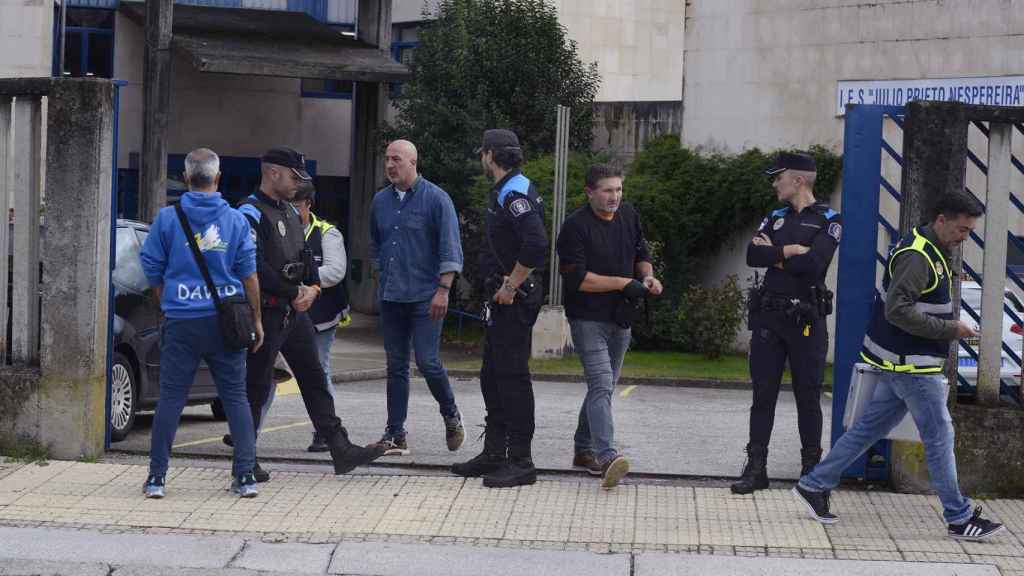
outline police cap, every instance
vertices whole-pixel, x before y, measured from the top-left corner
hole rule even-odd
[[[481,146],[475,150],[477,154],[485,150],[512,149],[520,149],[520,144],[518,138],[515,133],[510,130],[504,129],[489,129],[484,132]]]
[[[294,149],[284,146],[279,146],[266,151],[261,158],[261,162],[278,165],[283,167],[290,168],[302,181],[310,181],[312,178],[305,169],[305,159],[303,154]]]
[[[772,164],[765,172],[766,175],[773,176],[791,169],[806,172],[816,172],[816,164],[814,160],[810,155],[799,152],[779,152]]]

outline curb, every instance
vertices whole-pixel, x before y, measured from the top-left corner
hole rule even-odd
[[[342,372],[332,372],[331,377],[332,383],[345,383],[366,380],[375,380],[387,378],[387,373],[386,368],[374,368],[372,369],[354,370]]]
[[[752,383],[748,381],[714,380],[710,379],[682,379],[647,377],[621,377],[617,385],[622,386],[655,386],[681,388],[730,390],[748,390],[752,389]],[[387,375],[386,368],[376,368],[332,373],[332,383],[338,384],[368,380],[386,379]],[[575,374],[554,374],[536,373],[532,375],[534,381],[547,382],[583,382],[583,376]],[[474,379],[480,377],[477,370],[448,370],[449,377],[457,379]],[[782,383],[779,390],[792,391],[791,383]],[[412,377],[422,377],[418,369],[412,366]]]
[[[685,388],[696,388],[726,390],[749,390],[753,387],[750,381],[739,381],[700,379],[682,379],[647,377],[620,377],[618,386],[655,386]],[[531,378],[535,381],[560,382],[583,382],[583,376],[576,374],[561,374],[533,373]],[[448,370],[449,377],[462,379],[479,377],[479,372],[470,370]],[[782,383],[781,390],[792,390],[791,383]]]

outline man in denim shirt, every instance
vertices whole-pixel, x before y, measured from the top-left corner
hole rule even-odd
[[[464,439],[464,429],[447,373],[439,358],[440,338],[449,296],[456,274],[462,271],[463,259],[457,214],[448,193],[417,174],[417,150],[410,141],[398,140],[388,146],[385,159],[386,175],[391,184],[378,192],[372,201],[370,219],[370,256],[379,274],[379,291],[381,322],[387,358],[387,403],[388,419],[385,433],[377,445],[387,455],[409,455],[404,424],[408,413],[410,343],[415,351],[416,363],[439,407],[444,421],[447,447],[451,451],[458,450]]]

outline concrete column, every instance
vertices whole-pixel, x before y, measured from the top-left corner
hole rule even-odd
[[[166,204],[167,129],[170,112],[171,48],[173,12],[173,0],[148,0],[146,5],[145,44],[144,64],[143,147],[139,199],[139,218],[151,223],[158,211]]]
[[[6,219],[10,206],[11,172],[9,168],[9,154],[12,149],[11,142],[12,97],[7,96],[0,96],[0,216]],[[0,302],[6,303],[8,299],[8,283],[10,272],[7,259],[2,259],[0,263]],[[7,252],[9,248],[9,227],[5,222],[0,227],[0,250]],[[5,327],[0,333],[0,366],[6,366],[7,332]],[[6,327],[8,318],[8,306],[0,306],[0,326]]]
[[[379,131],[386,121],[388,106],[387,84],[381,83],[357,82],[353,101],[353,135],[349,222],[350,270],[347,278],[352,308],[358,312],[377,313],[377,280],[369,263],[369,211],[372,198],[384,180],[382,143],[379,137]],[[391,36],[391,1],[359,0],[357,20],[357,36],[359,40],[376,46],[386,53],[390,52]]]
[[[86,79],[56,80],[49,95],[46,177],[46,232],[42,245],[43,264],[40,373],[33,435],[57,458],[71,459],[101,455],[104,447],[108,328],[108,306],[110,263],[110,198],[112,181],[113,127],[113,85],[110,81]]]
[[[977,389],[979,403],[988,406],[998,406],[999,400],[1002,345],[1003,308],[1007,247],[1008,215],[1010,209],[1011,147],[1012,123],[990,123],[986,202],[986,212],[984,217],[985,249],[983,253],[983,272],[982,317]]]
[[[13,234],[12,305],[12,361],[19,364],[34,365],[38,363],[39,308],[38,291],[39,267],[40,203],[42,160],[42,100],[40,96],[17,97],[14,108],[13,152],[11,170],[13,177],[13,196],[15,213]]]
[[[900,220],[900,234],[904,235],[927,220],[927,208],[936,197],[952,193],[963,193],[965,181],[968,122],[963,104],[946,102],[916,101],[908,104],[903,143],[903,167],[901,185],[902,198]],[[954,250],[950,263],[954,281],[954,318],[959,318],[960,298],[961,249]],[[950,348],[945,373],[954,391],[957,383],[957,343],[953,342]],[[956,394],[950,394],[950,401],[955,402]]]

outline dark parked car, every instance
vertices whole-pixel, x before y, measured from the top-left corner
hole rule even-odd
[[[160,308],[152,299],[152,292],[142,270],[140,253],[149,229],[147,224],[128,220],[117,220],[115,269],[112,275],[112,287],[115,293],[114,316],[114,350],[112,355],[111,384],[111,441],[122,441],[133,427],[136,412],[155,409],[159,396],[160,332],[159,328]],[[205,363],[201,363],[188,398],[189,404],[209,403],[215,418],[225,420],[225,415],[218,399],[214,382]]]

